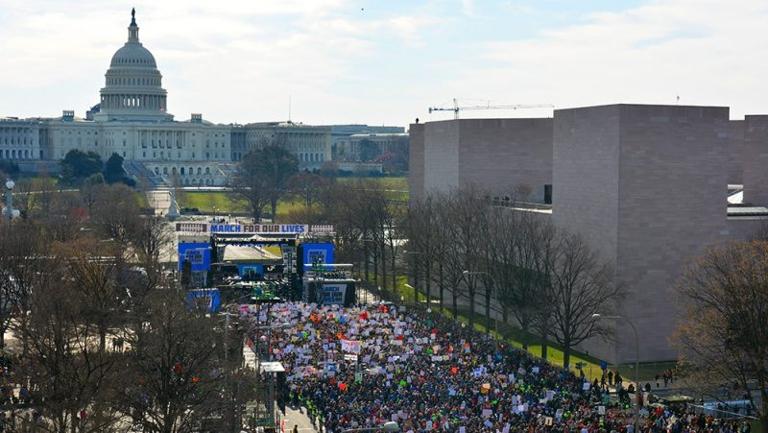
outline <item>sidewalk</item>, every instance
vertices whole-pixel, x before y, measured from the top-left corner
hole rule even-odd
[[[286,406],[285,427],[285,433],[292,433],[294,425],[298,425],[298,433],[320,433],[313,426],[309,418],[306,414],[306,408],[301,413],[298,409],[294,409],[289,406]]]

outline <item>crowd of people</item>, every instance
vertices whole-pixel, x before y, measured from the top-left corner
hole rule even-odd
[[[366,306],[347,308],[301,303],[286,303],[271,306],[271,321],[276,325],[271,344],[272,359],[283,362],[292,395],[322,414],[321,424],[328,433],[341,433],[344,429],[373,427],[394,420],[405,433],[439,432],[464,433],[486,432],[493,433],[597,433],[601,432],[634,433],[632,408],[629,402],[620,403],[609,397],[603,386],[595,386],[587,380],[436,314],[419,311],[405,311],[393,305]],[[729,422],[691,413],[677,412],[659,406],[644,408],[640,422],[640,431],[658,433],[748,433],[748,425],[737,421]]]

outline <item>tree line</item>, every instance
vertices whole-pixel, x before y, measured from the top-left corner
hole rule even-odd
[[[108,159],[106,163],[102,162],[101,156],[97,153],[92,151],[85,152],[75,149],[69,151],[61,162],[61,179],[63,183],[72,186],[78,186],[84,183],[106,183],[110,184],[119,183],[123,183],[130,186],[135,186],[136,182],[128,176],[123,167],[124,158],[117,153],[113,153]]]
[[[535,212],[494,206],[487,193],[474,187],[427,195],[424,199],[409,203],[377,182],[360,180],[354,182],[330,183],[316,189],[314,206],[290,213],[286,219],[297,222],[334,224],[337,260],[354,264],[361,280],[375,287],[396,291],[399,281],[406,275],[422,295],[457,315],[467,309],[469,321],[474,322],[476,314],[483,316],[490,330],[493,316],[500,315],[504,322],[520,328],[525,336],[538,336],[542,341],[553,340],[563,347],[567,366],[573,348],[593,336],[610,336],[602,323],[591,318],[594,313],[611,314],[625,292],[615,282],[612,269],[579,235],[556,229],[548,219]]]
[[[506,323],[512,323],[522,331],[524,349],[528,347],[530,335],[540,337],[543,347],[542,356],[546,358],[546,341],[553,340],[563,348],[565,368],[569,366],[572,349],[593,336],[611,337],[608,330],[591,317],[593,313],[611,314],[624,294],[622,287],[616,283],[611,266],[599,257],[577,233],[570,233],[554,227],[549,218],[533,209],[515,209],[493,205],[488,193],[471,187],[443,193],[428,194],[424,199],[413,202],[404,221],[403,230],[407,238],[417,287],[422,288],[429,299],[435,296],[442,307],[448,300],[455,318],[458,314],[460,303],[468,309],[470,325],[474,319],[479,299],[486,328],[491,329],[491,319],[495,313]]]
[[[337,171],[332,164],[326,164],[322,169],[311,172],[307,170],[300,171],[297,157],[279,145],[266,145],[245,155],[237,165],[231,180],[232,194],[246,202],[248,212],[253,219],[259,220],[266,215],[266,209],[274,222],[276,217],[277,207],[280,200],[287,199],[304,204],[308,209],[324,200],[332,199],[330,195],[337,180]],[[368,188],[377,189],[375,182],[364,182]]]
[[[224,329],[224,320],[187,305],[176,280],[175,266],[167,267],[163,256],[172,246],[172,232],[164,219],[141,215],[136,193],[124,185],[98,185],[71,192],[33,195],[26,205],[26,218],[0,224],[0,344],[3,348],[3,360],[10,365],[4,386],[21,386],[27,391],[21,401],[4,401],[2,409],[27,405],[35,413],[3,420],[6,430],[75,433],[127,431],[130,425],[139,425],[146,432],[178,433],[196,431],[203,420],[216,416],[234,424],[236,417],[221,416],[239,409],[248,394],[255,392],[256,383],[226,365],[240,358],[242,333]],[[234,380],[240,382],[236,398],[224,398],[235,389],[226,385]],[[227,338],[231,353],[224,354]],[[235,431],[231,424],[225,431]]]
[[[484,316],[486,329],[490,329],[493,315],[520,329],[525,347],[533,337],[542,342],[542,357],[547,357],[547,340],[562,346],[567,366],[574,347],[593,337],[613,338],[605,321],[593,320],[592,314],[612,315],[629,290],[616,282],[615,270],[579,235],[554,227],[549,218],[533,209],[494,206],[489,194],[473,187],[432,194],[408,203],[375,181],[361,180],[345,183],[329,181],[308,189],[312,205],[288,214],[288,221],[335,225],[338,261],[353,263],[362,281],[394,291],[398,279],[407,273],[420,294],[456,316],[467,311],[469,320]],[[768,401],[768,237],[764,229],[751,241],[716,246],[694,261],[675,285],[677,296],[672,301],[681,304],[679,329],[672,339],[681,354],[680,370],[687,374],[688,382],[711,396],[734,387],[754,398],[747,390],[758,389],[761,401]],[[763,405],[762,418],[768,429],[768,409]]]
[[[687,385],[704,395],[717,400],[749,400],[757,411],[763,431],[768,431],[768,344],[768,240],[764,229],[758,232],[754,240],[728,243],[710,248],[699,258],[689,265],[677,287],[678,300],[681,306],[681,320],[673,341],[681,354],[680,367]]]

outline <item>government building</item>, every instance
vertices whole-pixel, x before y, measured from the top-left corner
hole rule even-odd
[[[168,185],[174,182],[186,186],[217,186],[226,184],[238,161],[249,152],[271,144],[282,146],[298,157],[300,170],[320,169],[332,156],[331,126],[312,126],[291,122],[265,122],[243,125],[214,123],[204,120],[202,114],[191,114],[189,120],[177,121],[168,111],[168,97],[154,55],[141,43],[134,10],[132,12],[127,41],[112,57],[97,104],[87,111],[85,118],[76,117],[74,110],[65,110],[59,118],[28,118],[0,117],[0,159],[15,161],[23,171],[43,171],[54,172],[59,169],[59,162],[72,149],[97,152],[105,162],[114,152],[124,158],[124,167],[129,174],[150,187]]]
[[[614,281],[627,291],[616,310],[623,319],[615,321],[615,340],[605,341],[596,338],[581,345],[581,351],[616,364],[635,361],[635,341],[630,322],[639,329],[639,355],[642,362],[675,360],[678,354],[670,339],[685,308],[674,290],[682,275],[708,248],[731,242],[753,239],[768,223],[768,115],[749,115],[732,121],[728,107],[618,104],[555,110],[551,118],[505,119],[461,119],[410,125],[410,200],[419,200],[433,193],[472,186],[486,190],[495,204],[553,223],[556,228],[580,235],[613,271]]]

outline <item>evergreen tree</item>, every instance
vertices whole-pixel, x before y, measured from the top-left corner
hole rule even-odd
[[[107,183],[111,184],[122,181],[126,178],[127,174],[123,168],[123,164],[124,158],[117,154],[118,153],[113,153],[107,161],[104,168],[104,178]]]
[[[67,153],[61,163],[62,169],[62,177],[65,182],[73,184],[78,183],[92,175],[102,171],[103,163],[100,156],[97,153],[90,151],[86,153],[76,149],[73,149]]]

